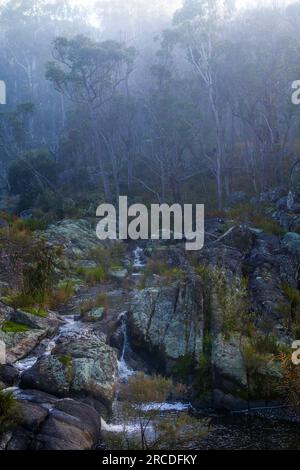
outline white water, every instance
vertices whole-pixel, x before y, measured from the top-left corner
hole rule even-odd
[[[168,412],[172,411],[181,412],[187,411],[191,408],[191,404],[189,403],[176,402],[172,403],[164,402],[166,403],[149,403],[142,405],[141,409],[146,412],[155,410],[163,412]]]
[[[142,270],[145,266],[146,265],[144,261],[143,260],[143,249],[139,247],[138,247],[134,250],[133,254],[134,256],[133,267],[135,270],[135,272],[133,272],[132,276],[140,276],[141,274],[140,270]]]
[[[34,366],[34,365],[37,361],[38,358],[34,356],[32,356],[16,362],[14,365],[15,367],[20,373],[21,374],[27,370]]]
[[[75,316],[73,315],[71,316],[66,316],[62,319],[64,319],[64,324],[59,328],[58,333],[53,339],[49,340],[45,343],[45,351],[39,356],[49,356],[54,348],[58,339],[62,335],[67,335],[76,333],[80,332],[81,326],[81,322],[75,320]],[[20,372],[20,376],[26,371],[33,367],[38,360],[38,356],[30,356],[25,358],[14,363],[14,365],[19,372]]]
[[[119,317],[122,321],[122,328],[124,340],[123,341],[123,347],[120,359],[118,361],[118,375],[122,382],[127,382],[128,378],[133,375],[134,375],[135,372],[128,366],[125,360],[125,355],[127,344],[128,344],[127,335],[126,318],[127,312],[122,312]]]
[[[76,320],[74,315],[63,316],[64,323],[59,329],[57,335],[51,339],[45,341],[43,353],[38,356],[32,356],[18,361],[14,364],[20,373],[20,376],[37,362],[38,357],[47,356],[51,354],[60,336],[76,336],[77,334],[84,335],[84,330],[82,327],[82,322]],[[132,370],[126,362],[125,356],[128,345],[126,322],[127,311],[125,311],[120,314],[118,319],[122,321],[122,325],[124,338],[122,353],[118,363],[118,375],[120,382],[126,383],[130,377],[137,373],[137,371]],[[117,424],[118,423],[106,423],[101,417],[101,429],[107,432],[118,433],[135,434],[140,432],[139,424],[133,422]],[[190,404],[178,403],[152,403],[144,404],[142,408],[144,412],[155,410],[163,412],[183,412],[189,409]],[[145,265],[143,258],[143,248],[137,247],[133,253],[134,259],[133,266],[136,270],[135,276],[140,276]],[[7,390],[19,395],[25,393],[16,386]],[[116,408],[118,408],[117,404],[118,398],[118,392],[116,395]],[[152,426],[149,426],[149,432],[152,432]],[[115,415],[117,417],[117,409]]]
[[[106,423],[104,419],[102,417],[101,419],[101,430],[105,432],[119,433],[134,434],[140,432],[140,429],[138,424],[114,424],[110,423],[110,424]]]
[[[122,326],[124,338],[122,354],[118,362],[118,373],[119,379],[123,382],[127,382],[129,377],[137,373],[131,369],[126,362],[125,357],[126,348],[128,344],[127,336],[126,319],[127,312],[122,312],[119,317],[119,319],[122,319]],[[141,270],[146,266],[142,258],[143,256],[143,248],[137,247],[133,252],[133,256],[134,260],[133,263],[133,267],[137,270],[132,276],[141,276]]]

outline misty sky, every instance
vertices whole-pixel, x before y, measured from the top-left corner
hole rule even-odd
[[[294,0],[236,0],[236,5],[241,8],[244,8],[252,5],[256,6],[260,6],[264,4],[269,5],[274,3],[278,5],[286,5],[290,3],[294,3],[296,1]],[[180,0],[162,0],[161,3],[163,8],[166,9],[170,10],[174,10],[179,7],[182,3],[182,1]],[[92,6],[95,2],[97,0],[73,0],[85,5],[90,4],[92,8]],[[130,0],[126,1],[130,2]],[[106,0],[109,1],[111,0]]]

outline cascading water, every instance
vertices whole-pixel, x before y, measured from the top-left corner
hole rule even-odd
[[[140,432],[139,424],[134,422],[120,423],[120,412],[119,393],[118,387],[113,406],[113,412],[112,421],[108,424],[101,418],[101,427],[102,431],[114,433],[121,433],[134,434]],[[126,361],[126,355],[130,349],[127,332],[127,311],[120,313],[119,319],[122,323],[121,325],[123,337],[123,346],[120,358],[118,362],[118,369],[119,383],[126,383],[131,376],[135,375],[139,371],[135,371],[129,367]],[[177,402],[175,403],[148,403],[144,405],[145,412],[153,410],[157,410],[163,413],[182,412],[186,411],[190,408],[190,404]],[[137,247],[133,253],[133,266],[136,271],[132,274],[135,276],[141,275],[142,271],[146,264],[143,259],[143,248]],[[151,434],[154,428],[150,425],[147,432]]]
[[[76,321],[76,317],[74,315],[70,316],[66,316],[63,318],[64,324],[60,327],[56,336],[51,339],[43,340],[40,354],[36,355],[29,356],[25,358],[14,363],[15,368],[19,371],[20,377],[26,371],[35,365],[39,357],[46,356],[50,355],[55,346],[58,339],[61,335],[73,334],[80,331],[81,325],[81,321]]]
[[[143,259],[143,254],[144,252],[142,248],[138,247],[133,251],[134,258],[133,265],[134,271],[132,275],[135,276],[139,276],[141,275],[141,271],[145,266],[146,265]]]
[[[126,349],[128,346],[127,330],[126,319],[127,312],[123,312],[120,316],[122,323],[123,345],[123,346],[120,358],[118,361],[118,371],[119,379],[126,382],[130,376],[134,375],[135,372],[130,368],[126,362],[125,357]]]

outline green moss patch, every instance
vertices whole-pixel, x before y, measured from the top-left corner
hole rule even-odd
[[[23,324],[10,321],[6,321],[2,326],[2,331],[4,331],[6,333],[23,333],[28,331],[31,329],[28,326]]]
[[[25,313],[27,313],[40,317],[44,318],[48,317],[48,312],[44,310],[37,307],[27,307],[22,309]]]

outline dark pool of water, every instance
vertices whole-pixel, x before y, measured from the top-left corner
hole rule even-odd
[[[195,448],[200,449],[222,450],[226,449],[231,450],[300,450],[300,425],[295,423],[290,423],[276,420],[244,415],[220,415],[211,417],[211,429],[207,437],[197,443],[194,443]]]

